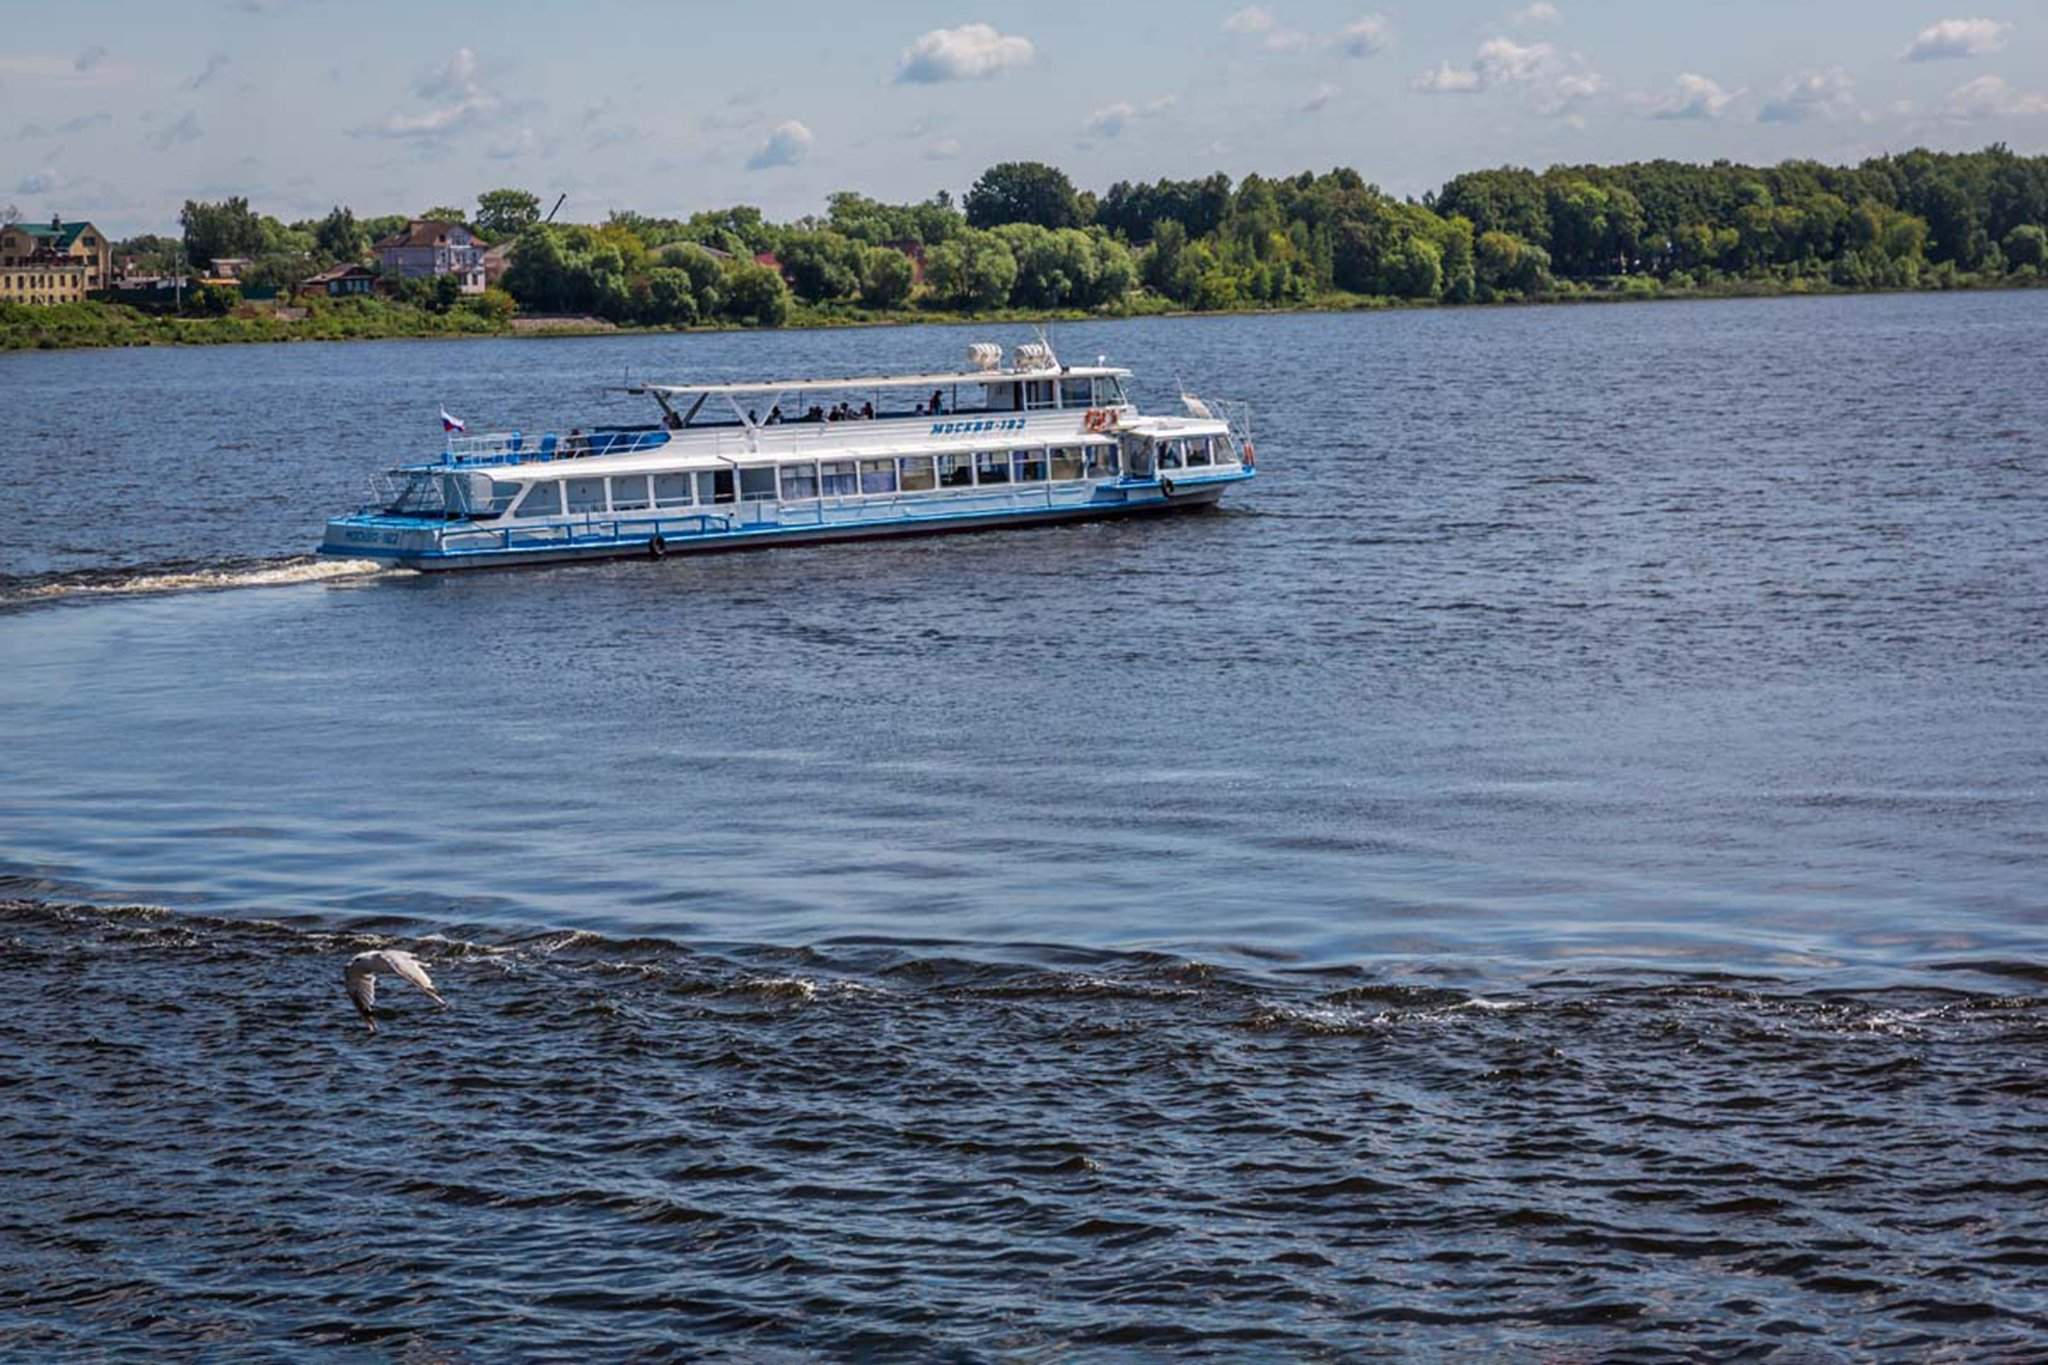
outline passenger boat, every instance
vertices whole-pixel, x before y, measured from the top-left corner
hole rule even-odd
[[[660,420],[646,425],[601,425],[560,434],[451,435],[438,458],[389,470],[375,481],[373,500],[357,512],[329,520],[321,553],[435,570],[686,552],[1111,517],[1214,505],[1231,486],[1255,476],[1248,408],[1182,395],[1179,415],[1141,416],[1129,394],[1130,370],[1105,365],[1067,366],[1042,341],[1016,347],[1008,365],[993,344],[975,344],[963,371],[709,384],[629,384],[622,392],[654,399]]]

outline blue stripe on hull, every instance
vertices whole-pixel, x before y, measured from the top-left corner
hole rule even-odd
[[[1241,475],[1178,488],[1173,495],[1122,502],[1085,502],[1070,506],[936,515],[797,527],[764,524],[728,531],[664,535],[665,554],[682,554],[766,548],[778,545],[948,533],[1079,520],[1106,519],[1214,506],[1229,486],[1250,476]],[[342,558],[386,559],[404,567],[433,572],[473,568],[529,565],[649,555],[650,535],[635,535],[559,545],[414,552],[367,547],[322,545],[319,553]]]

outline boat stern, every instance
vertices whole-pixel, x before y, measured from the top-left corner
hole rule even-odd
[[[357,559],[380,559],[405,564],[440,554],[442,536],[448,522],[416,518],[358,513],[328,520],[319,553],[331,557]]]

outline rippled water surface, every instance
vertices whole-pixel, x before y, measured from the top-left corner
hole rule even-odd
[[[496,1356],[1414,1356],[2028,1360],[2048,1345],[2048,520],[2041,294],[1361,316],[1170,320],[1065,328],[1062,352],[1134,365],[1148,406],[1187,386],[1255,402],[1262,476],[1211,515],[742,555],[429,578],[305,560],[325,513],[351,505],[371,467],[436,443],[436,409],[526,429],[640,415],[599,390],[631,371],[689,379],[933,367],[983,334],[952,329],[58,354],[0,357],[13,474],[0,497],[0,958],[13,990],[0,1041],[0,1354]],[[426,957],[450,1009],[388,982],[373,1038],[339,990],[350,953],[391,943]]]

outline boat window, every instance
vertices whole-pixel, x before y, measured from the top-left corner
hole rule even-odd
[[[1181,469],[1183,462],[1183,442],[1176,440],[1158,442],[1157,461],[1158,468],[1165,470]]]
[[[1022,404],[1017,385],[1013,382],[983,384],[983,408],[987,411],[1004,411],[1022,408]]]
[[[1228,439],[1224,437],[1214,437],[1211,442],[1214,463],[1218,465],[1225,465],[1237,462],[1236,456]]]
[[[566,483],[568,511],[574,513],[602,512],[605,508],[605,485],[602,477],[570,478]]]
[[[685,473],[662,473],[653,475],[654,504],[658,507],[679,507],[692,505],[692,475]],[[615,506],[617,495],[617,485],[628,480],[615,480]]]
[[[897,484],[895,462],[888,459],[862,460],[859,464],[859,491],[864,494],[890,493],[896,491]]]
[[[1044,481],[1047,476],[1048,455],[1044,449],[1032,450],[1019,450],[1012,452],[1013,477],[1018,482],[1031,482]]]
[[[650,506],[648,476],[644,475],[629,476],[614,476],[610,482],[611,509],[615,511],[644,510]],[[687,497],[687,483],[684,490]]]
[[[933,458],[928,455],[900,458],[900,488],[906,492],[916,492],[929,491],[936,487]]]
[[[1085,378],[1070,378],[1060,380],[1061,405],[1066,408],[1089,408],[1092,404],[1092,380]]]
[[[743,467],[739,472],[739,489],[741,502],[774,500],[776,496],[776,470],[773,466]]]
[[[970,487],[973,482],[973,457],[966,454],[938,455],[938,485],[943,488]]]
[[[1005,452],[985,452],[975,454],[977,484],[990,485],[1008,483],[1010,478],[1009,457]]]
[[[1051,380],[1032,380],[1025,383],[1025,407],[1032,410],[1053,408],[1056,402],[1056,383]]]
[[[781,498],[785,501],[809,500],[818,497],[817,466],[806,463],[799,465],[793,464],[780,466]]]
[[[1098,444],[1086,447],[1087,463],[1086,476],[1092,478],[1104,477],[1118,474],[1120,467],[1120,450],[1116,444]]]
[[[820,492],[827,496],[844,496],[856,494],[859,490],[854,461],[825,461],[819,467]]]
[[[1133,437],[1125,454],[1127,458],[1126,468],[1130,475],[1142,478],[1151,476],[1154,471],[1154,448],[1153,443],[1142,438]]]
[[[1187,462],[1190,467],[1211,465],[1212,461],[1209,438],[1191,438],[1186,442]]]
[[[542,481],[531,485],[514,516],[521,518],[560,515],[562,510],[561,485],[560,481]]]
[[[490,485],[490,500],[487,511],[489,515],[499,515],[509,509],[523,487],[519,483],[493,480]]]
[[[1079,479],[1083,477],[1084,465],[1082,449],[1078,447],[1056,447],[1050,452],[1050,476],[1054,481]]]
[[[730,469],[713,470],[696,474],[698,502],[710,504],[731,504],[734,500],[734,490],[733,475]]]
[[[1122,406],[1126,401],[1120,378],[1113,376],[1104,376],[1095,378],[1095,407],[1109,407]]]

